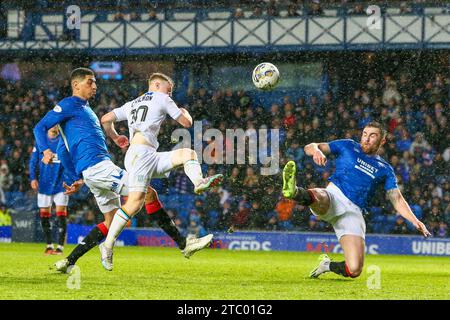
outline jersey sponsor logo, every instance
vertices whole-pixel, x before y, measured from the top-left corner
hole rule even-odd
[[[353,167],[360,171],[371,177],[373,179],[375,179],[375,176],[371,173],[365,170],[364,168],[357,165],[356,165]]]
[[[62,108],[58,105],[57,105],[53,108],[53,112],[54,111],[58,113],[62,112]]]
[[[355,165],[355,168],[368,175],[373,179],[375,178],[374,173],[378,173],[378,169],[369,164],[358,157],[357,159],[358,165]]]
[[[33,148],[32,152],[36,152],[37,151],[36,147],[33,147]]]

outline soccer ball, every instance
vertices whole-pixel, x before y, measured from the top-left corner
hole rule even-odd
[[[271,90],[276,87],[279,81],[279,72],[276,66],[270,63],[265,62],[256,66],[253,71],[252,78],[254,84],[258,89],[265,90]]]

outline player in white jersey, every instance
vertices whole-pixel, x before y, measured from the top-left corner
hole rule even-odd
[[[56,270],[65,273],[70,273],[76,262],[81,257],[103,240],[107,234],[115,213],[121,206],[120,196],[128,196],[128,173],[114,164],[110,159],[104,135],[97,117],[88,106],[87,101],[95,95],[97,87],[92,69],[78,68],[73,71],[71,77],[73,96],[65,99],[41,121],[39,125],[52,127],[54,122],[64,122],[65,130],[64,143],[60,143],[57,149],[58,155],[66,172],[70,173],[71,180],[77,180],[69,186],[65,185],[66,194],[74,194],[85,183],[93,194],[104,217],[104,221],[92,229],[89,233],[66,258],[58,261],[54,265]],[[198,250],[199,243],[198,239],[192,239],[183,237],[159,201],[157,193],[151,186],[146,186],[145,210],[149,217],[150,221],[153,221],[173,239],[187,259]],[[120,135],[113,141],[122,149],[128,147],[128,139],[124,136]],[[53,153],[49,150],[50,154],[46,157],[44,151],[44,160],[53,161]],[[77,175],[75,168],[82,166]],[[69,149],[68,145],[77,147]]]
[[[100,247],[102,254],[102,265],[107,270],[112,270],[113,266],[112,261],[113,247],[115,241],[129,220],[138,212],[144,203],[146,188],[152,177],[164,175],[174,168],[183,165],[186,174],[194,185],[194,192],[198,194],[222,184],[223,175],[219,174],[209,177],[203,178],[201,169],[195,150],[185,148],[167,152],[156,152],[159,145],[157,138],[162,123],[168,115],[184,127],[188,128],[192,126],[193,120],[186,109],[178,107],[172,99],[173,81],[166,75],[159,73],[153,73],[149,79],[149,92],[104,115],[101,121],[107,135],[114,140],[119,136],[114,127],[114,122],[127,120],[128,122],[131,143],[125,158],[125,167],[129,174],[128,178],[129,192],[128,200],[117,212],[111,224],[106,240]],[[214,235],[210,234],[202,238],[197,239],[198,243],[198,250],[202,249],[209,245]]]

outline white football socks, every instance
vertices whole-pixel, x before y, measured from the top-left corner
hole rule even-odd
[[[131,218],[128,214],[124,212],[125,211],[121,208],[116,211],[116,212],[109,228],[109,230],[106,239],[104,243],[105,247],[109,248],[113,248],[114,244],[116,240]]]
[[[184,165],[184,171],[186,175],[187,175],[194,185],[195,186],[197,186],[203,179],[203,177],[201,167],[198,161],[196,160],[188,160]]]

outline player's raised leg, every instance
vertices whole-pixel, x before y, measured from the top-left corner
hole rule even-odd
[[[156,222],[161,229],[167,234],[171,237],[178,246],[180,250],[184,250],[186,246],[186,239],[181,234],[175,225],[175,224],[164,209],[162,204],[159,199],[157,192],[153,188],[149,187],[145,199],[145,206],[146,212],[150,220]]]
[[[302,187],[298,187],[296,181],[296,165],[294,161],[289,161],[285,166],[283,170],[283,187],[282,192],[284,197],[290,199],[294,200],[300,204],[305,206],[309,206],[318,215],[325,215],[329,209],[330,205],[330,198],[326,190],[322,188],[306,189]]]
[[[344,253],[345,261],[341,262],[333,262],[326,254],[319,256],[319,265],[310,272],[310,277],[316,278],[321,274],[332,271],[337,274],[347,277],[357,277],[361,272],[363,264],[364,254],[364,238],[354,235],[344,235],[339,239]],[[327,190],[321,188],[307,189],[296,186],[296,167],[295,162],[289,161],[285,166],[283,170],[283,195],[287,198],[295,200],[302,205],[309,206],[319,217],[327,214],[330,207],[330,196]]]
[[[153,188],[149,187],[148,190],[145,201],[145,207],[151,221],[155,221],[161,229],[167,233],[175,242],[186,258],[190,258],[194,253],[208,246],[213,238],[212,234],[199,238],[192,237],[187,239],[181,235],[175,224],[164,209],[160,201],[156,192]]]
[[[194,191],[196,194],[200,194],[210,189],[220,185],[223,180],[223,174],[217,174],[209,177],[203,178],[201,167],[196,153],[194,150],[187,148],[182,148],[177,150],[172,151],[170,159],[173,167],[177,167],[183,165],[185,173],[189,178],[194,185]]]

